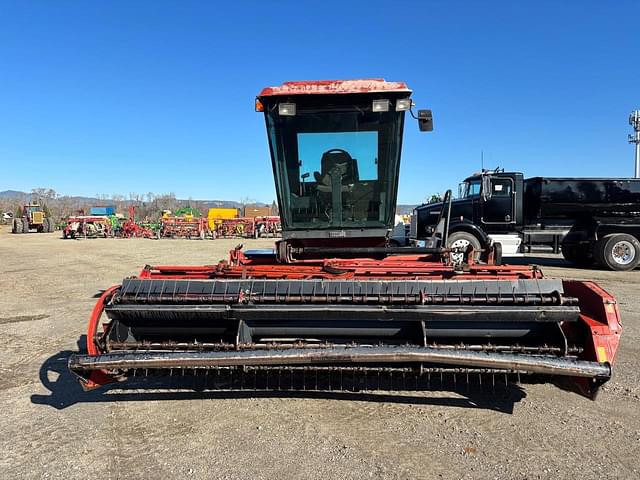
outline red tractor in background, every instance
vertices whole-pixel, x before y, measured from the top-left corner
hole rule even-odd
[[[55,225],[52,219],[46,215],[41,205],[34,203],[23,206],[23,213],[21,217],[14,218],[12,229],[12,233],[17,234],[24,233],[28,233],[35,229],[39,233],[47,233],[55,231]]]

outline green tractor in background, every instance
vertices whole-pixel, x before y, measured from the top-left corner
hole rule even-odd
[[[24,206],[22,210],[22,216],[14,218],[13,222],[12,233],[16,234],[21,233],[28,233],[32,230],[35,230],[39,233],[53,232],[55,228],[55,224],[52,218],[47,216],[41,205],[37,204],[30,204]]]

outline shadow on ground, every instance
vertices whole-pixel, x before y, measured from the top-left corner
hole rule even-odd
[[[580,269],[580,267],[573,264],[560,257],[551,257],[527,255],[528,256],[510,257],[506,257],[503,259],[503,263],[511,265],[534,265],[567,268],[573,268]]]
[[[79,403],[128,402],[170,400],[215,399],[272,398],[296,398],[356,401],[454,407],[462,408],[485,409],[509,414],[513,412],[514,405],[525,397],[524,391],[518,386],[510,383],[497,389],[455,388],[433,388],[432,391],[447,392],[453,395],[448,397],[436,396],[426,396],[425,391],[397,394],[381,391],[367,392],[311,390],[294,389],[288,390],[256,390],[252,389],[236,390],[203,390],[198,378],[184,377],[177,382],[175,377],[169,378],[137,377],[122,383],[87,392],[82,389],[76,378],[67,368],[68,359],[74,352],[68,350],[59,352],[46,360],[40,368],[39,376],[41,384],[48,390],[49,394],[32,394],[31,403],[45,405],[61,410]],[[84,346],[84,337],[77,344]],[[166,380],[172,380],[169,388]]]

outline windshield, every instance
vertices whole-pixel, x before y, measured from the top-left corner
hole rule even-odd
[[[463,199],[464,198],[472,197],[480,195],[481,187],[480,179],[475,179],[470,181],[464,182],[459,185],[459,198]]]
[[[393,224],[401,142],[403,112],[374,112],[362,105],[345,105],[308,108],[298,104],[296,116],[279,115],[276,107],[265,114],[274,165],[274,170],[283,226],[287,229],[310,229],[344,227],[389,227]]]

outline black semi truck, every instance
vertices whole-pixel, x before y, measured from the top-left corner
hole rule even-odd
[[[496,242],[500,243],[505,256],[517,254],[532,243],[549,242],[561,247],[562,255],[573,263],[586,266],[596,264],[612,270],[632,270],[640,261],[640,179],[616,178],[556,178],[536,177],[524,179],[522,172],[482,171],[469,177],[460,184],[458,199],[452,200],[447,246],[463,249],[471,245],[477,252]],[[442,207],[441,203],[421,205],[414,210],[410,234],[413,244],[420,246],[433,230]]]

